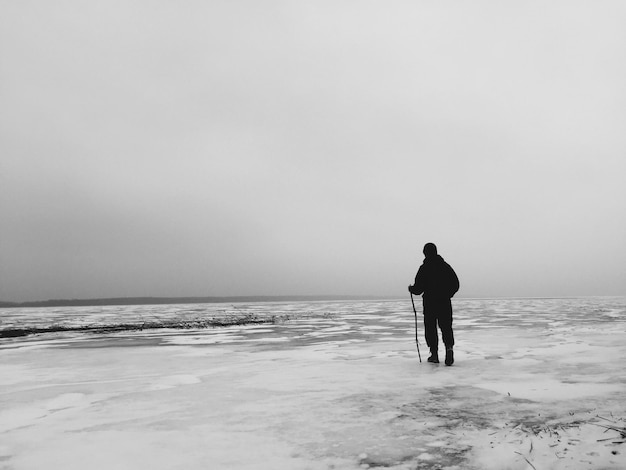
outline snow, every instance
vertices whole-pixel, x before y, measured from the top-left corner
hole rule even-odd
[[[420,333],[421,363],[417,360],[411,303],[387,302],[344,306],[327,319],[311,317],[270,325],[186,331],[138,332],[97,336],[50,335],[0,343],[0,470],[23,470],[48,468],[83,469],[303,469],[528,469],[626,468],[626,445],[619,433],[604,426],[624,428],[626,416],[626,318],[610,310],[613,320],[587,323],[565,316],[554,322],[538,315],[554,305],[548,302],[515,303],[515,314],[507,316],[502,306],[497,319],[482,320],[475,308],[464,308],[459,300],[455,322],[457,341],[454,367],[426,363],[427,350]]]

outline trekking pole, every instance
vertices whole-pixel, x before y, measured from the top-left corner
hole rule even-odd
[[[420,362],[421,363],[422,362],[420,353],[418,340],[417,325],[417,315],[414,303],[413,296],[412,292],[410,293],[411,297],[411,300],[415,317],[415,335],[417,350]]]

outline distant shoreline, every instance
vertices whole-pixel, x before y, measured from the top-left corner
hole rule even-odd
[[[403,300],[398,296],[335,295],[286,295],[280,296],[261,295],[257,296],[221,296],[199,297],[127,297],[84,299],[52,299],[41,301],[12,302],[0,301],[0,308],[27,308],[50,307],[77,307],[100,306],[147,305],[189,304],[265,302],[332,301],[382,301]],[[508,297],[455,297],[456,300],[481,300],[550,299],[572,299],[593,297],[612,298],[621,298],[625,295],[586,295],[582,296],[556,296],[544,297],[538,296],[520,297],[516,296]],[[421,299],[421,296],[416,296],[416,299]]]
[[[58,307],[106,306],[137,305],[189,304],[214,303],[270,302],[320,301],[347,301],[370,300],[394,300],[398,297],[372,296],[326,295],[315,296],[311,295],[292,295],[290,296],[231,296],[209,297],[133,297],[86,299],[54,299],[42,301],[10,302],[0,302],[0,308]]]

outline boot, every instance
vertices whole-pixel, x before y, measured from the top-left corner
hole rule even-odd
[[[450,366],[454,363],[454,359],[453,348],[451,347],[447,347],[446,349],[446,353],[445,362],[446,366]]]
[[[438,352],[436,349],[431,349],[431,355],[427,360],[428,362],[435,363],[439,363]]]

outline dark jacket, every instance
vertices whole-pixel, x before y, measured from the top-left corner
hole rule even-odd
[[[410,291],[416,295],[423,294],[423,298],[436,299],[451,299],[459,289],[459,281],[457,276],[452,267],[439,255],[433,255],[425,258],[423,263],[420,267],[415,278],[415,282]]]

